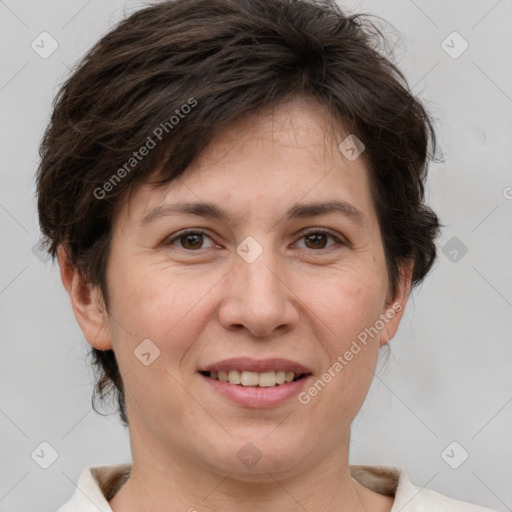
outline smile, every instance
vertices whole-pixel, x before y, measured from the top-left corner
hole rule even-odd
[[[306,374],[297,374],[292,371],[284,371],[284,370],[260,372],[233,370],[229,371],[219,371],[201,372],[212,379],[236,385],[248,387],[273,387],[293,382],[301,378]]]
[[[271,408],[293,402],[293,398],[297,396],[305,386],[308,379],[312,377],[312,370],[304,365],[287,359],[277,358],[259,360],[246,357],[239,357],[216,362],[205,367],[199,367],[198,372],[204,381],[216,395],[242,406],[250,408]]]

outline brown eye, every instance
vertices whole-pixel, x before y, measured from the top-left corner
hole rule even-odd
[[[190,251],[196,251],[205,248],[203,245],[206,239],[212,239],[204,233],[200,231],[194,231],[189,231],[183,232],[175,236],[166,243],[166,245],[170,245],[177,246],[182,249]]]
[[[327,236],[325,233],[313,233],[315,234],[310,234],[305,236],[306,244],[310,249],[321,249],[325,248]],[[310,245],[307,244],[309,243]]]
[[[200,234],[189,234],[179,237],[179,239],[183,248],[188,249],[197,249],[201,246],[203,241],[202,239],[202,235]]]
[[[305,241],[305,248],[307,249],[316,250],[327,249],[337,244],[345,245],[342,239],[329,231],[321,230],[316,230],[307,232],[301,234],[301,238],[300,239]],[[328,240],[329,238],[335,241],[335,243],[328,246]]]

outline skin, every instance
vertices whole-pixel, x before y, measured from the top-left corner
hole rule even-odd
[[[403,272],[395,295],[390,290],[380,230],[370,192],[368,172],[362,157],[350,162],[336,147],[346,134],[333,141],[327,136],[326,111],[312,100],[299,99],[246,116],[223,129],[182,177],[157,190],[145,183],[134,190],[113,221],[112,247],[107,269],[109,312],[105,310],[99,289],[86,284],[60,251],[61,276],[78,321],[89,344],[101,350],[114,349],[124,381],[133,461],[131,477],[110,502],[113,512],[190,510],[253,512],[271,506],[273,510],[344,511],[390,511],[394,499],[367,489],[349,475],[350,425],[368,393],[379,350],[396,333],[410,289],[410,272]],[[235,404],[213,390],[198,373],[198,368],[226,358],[244,356],[259,359],[278,357],[294,360],[311,368],[315,382],[367,327],[371,326],[395,303],[402,309],[306,406],[294,398],[268,409],[251,409]],[[142,227],[138,222],[155,207],[182,201],[211,201],[229,212],[228,222],[183,214],[163,217]],[[344,200],[359,210],[365,220],[360,224],[340,212],[287,221],[283,215],[294,204],[333,200]],[[236,247],[249,235],[263,247],[262,255],[249,264],[236,253]],[[133,353],[142,340],[149,338],[160,349],[160,356],[147,367]],[[262,457],[253,467],[246,467],[236,455],[247,442],[254,443]],[[300,233],[305,229],[329,228],[344,244],[328,235],[315,240]],[[205,235],[190,242],[174,235],[187,228],[200,229]]]

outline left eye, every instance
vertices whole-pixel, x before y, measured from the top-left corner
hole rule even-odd
[[[326,241],[329,237],[338,243],[342,243],[342,241],[339,237],[328,231],[322,230],[315,230],[300,234],[300,240],[306,240],[306,244],[309,243],[313,246],[305,247],[308,249],[326,249]]]
[[[191,230],[182,233],[174,237],[167,242],[166,245],[175,245],[178,241],[180,248],[192,251],[200,249],[209,248],[201,246],[205,238],[210,240],[212,243],[211,248],[214,244],[212,239],[202,231],[195,231]],[[326,242],[329,237],[337,243],[343,243],[340,238],[329,231],[321,230],[314,230],[312,231],[301,233],[299,240],[305,239],[306,243],[306,249],[310,249],[314,250],[319,249],[326,249]]]

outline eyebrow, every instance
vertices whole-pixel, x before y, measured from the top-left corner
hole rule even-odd
[[[195,203],[189,202],[180,203],[158,206],[145,215],[140,221],[140,225],[143,226],[169,216],[184,214],[219,220],[225,223],[229,222],[230,216],[227,211],[212,203],[200,202]],[[316,202],[304,204],[296,204],[287,211],[284,217],[288,220],[313,217],[323,215],[335,213],[341,214],[360,225],[364,225],[366,220],[363,214],[355,207],[347,202],[339,200],[334,200],[325,202]]]

